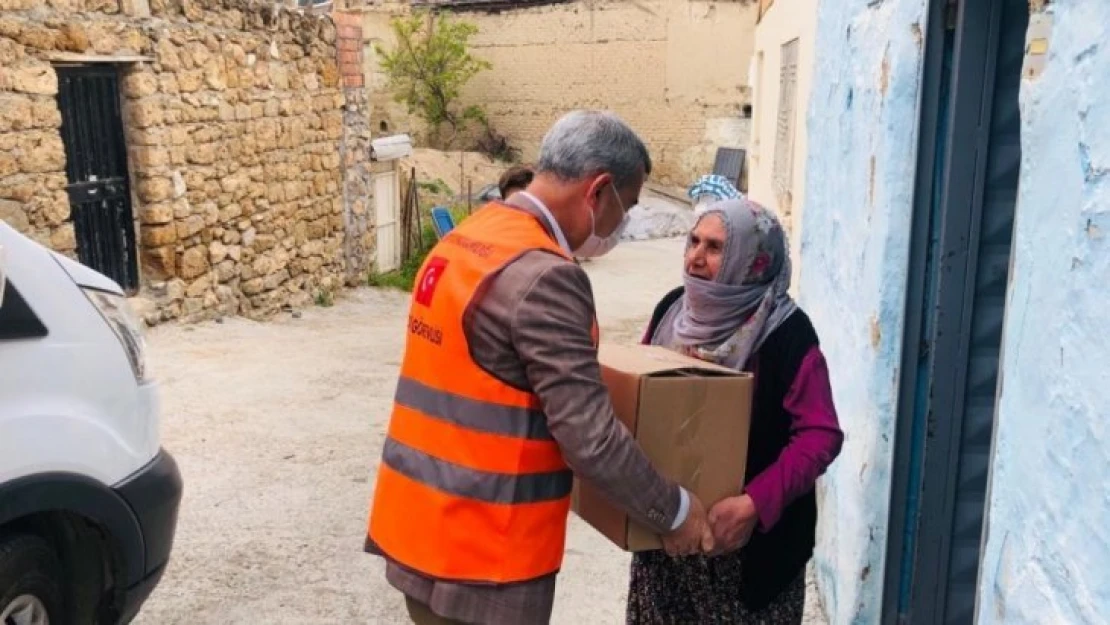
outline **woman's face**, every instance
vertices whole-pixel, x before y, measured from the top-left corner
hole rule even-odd
[[[716,214],[710,214],[700,219],[690,233],[684,259],[686,272],[690,275],[710,281],[715,280],[720,270],[727,233],[725,225],[720,216]]]

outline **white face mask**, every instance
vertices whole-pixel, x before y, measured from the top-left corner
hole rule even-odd
[[[595,258],[603,256],[612,250],[619,243],[621,235],[629,223],[629,216],[614,185],[610,184],[622,212],[622,220],[610,235],[603,237],[598,236],[595,231],[596,225],[596,219],[590,210],[591,224],[591,234],[583,244],[573,251],[573,256],[581,258]]]

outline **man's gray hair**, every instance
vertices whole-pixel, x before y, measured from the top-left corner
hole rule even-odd
[[[551,173],[564,180],[575,181],[598,173],[607,172],[613,176],[615,186],[622,188],[632,181],[642,168],[645,175],[650,174],[652,165],[648,151],[644,143],[628,125],[612,112],[585,110],[576,110],[565,115],[554,124],[543,139],[536,168],[538,173]]]

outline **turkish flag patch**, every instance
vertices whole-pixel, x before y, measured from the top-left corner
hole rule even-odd
[[[416,303],[426,307],[430,307],[436,289],[448,264],[447,259],[440,257],[433,257],[428,260],[417,284],[416,285],[414,299]]]

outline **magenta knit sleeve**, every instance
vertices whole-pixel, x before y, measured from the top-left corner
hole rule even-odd
[[[833,401],[827,363],[819,348],[815,345],[807,353],[783,402],[784,409],[792,416],[791,439],[776,461],[749,482],[745,490],[755,503],[760,519],[759,529],[765,533],[777,523],[785,507],[814,488],[816,480],[823,473],[840,452],[844,436],[839,426],[836,410]]]

